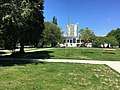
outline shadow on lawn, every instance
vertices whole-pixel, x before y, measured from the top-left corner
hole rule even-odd
[[[1,52],[0,50],[0,54],[5,54],[5,52]]]
[[[32,63],[36,64],[40,62],[34,59],[48,59],[52,57],[55,57],[49,54],[54,52],[52,51],[35,51],[37,52],[32,52],[21,54],[18,52],[14,53],[10,55],[2,56],[0,56],[0,66],[8,66],[19,65],[23,65]],[[42,61],[41,63],[43,63]]]
[[[30,52],[22,54],[21,54],[18,52],[11,54],[10,57],[17,58],[24,58],[37,59],[48,59],[52,57],[54,57],[49,54],[54,52],[50,51],[37,51],[35,52]]]
[[[35,61],[37,62],[35,62],[31,60],[30,61],[26,60],[27,61],[23,60],[14,60],[8,59],[10,60],[6,60],[2,59],[4,60],[0,60],[0,66],[4,67],[9,66],[22,65],[31,64],[35,64],[35,65],[39,63],[44,63],[42,62]]]

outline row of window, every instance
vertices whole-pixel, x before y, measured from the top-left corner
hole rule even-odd
[[[76,40],[75,39],[71,40],[64,40],[64,43],[80,43],[80,40]]]

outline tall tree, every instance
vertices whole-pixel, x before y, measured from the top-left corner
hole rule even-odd
[[[101,47],[101,44],[102,46],[105,42],[104,41],[104,37],[100,36],[95,36],[95,39],[92,45],[94,46],[92,47]]]
[[[108,37],[104,36],[105,37],[100,36],[96,36],[95,41],[94,39],[93,46],[96,47],[101,47],[101,45],[103,45],[107,43],[109,45],[113,46],[117,46],[118,44],[118,43],[115,37],[113,36],[106,36]]]
[[[17,42],[20,42],[21,47],[20,48],[20,52],[23,53],[24,51],[24,44],[26,43],[30,43],[36,45],[39,41],[40,36],[41,38],[41,34],[44,28],[44,23],[43,8],[44,0],[6,0],[8,1],[1,0],[0,3],[0,11],[1,9],[0,16],[0,29],[2,32],[3,37],[2,38],[4,42],[3,41],[4,46],[8,46],[12,47],[11,49],[15,48]],[[11,45],[6,45],[9,44]]]
[[[57,19],[54,15],[52,23],[56,25],[57,27]]]
[[[42,43],[46,45],[50,44],[52,48],[53,47],[57,45],[57,43],[61,43],[62,41],[62,35],[61,28],[58,27],[54,24],[50,22],[45,22],[44,25],[45,23],[45,28],[43,32],[43,39]]]
[[[117,40],[119,44],[119,48],[120,46],[120,28],[115,29],[117,30],[113,30],[106,35],[109,36],[114,36]]]
[[[107,36],[106,39],[106,43],[110,44],[112,46],[118,46],[119,44],[117,40],[114,36]]]
[[[84,45],[85,43],[94,42],[92,41],[96,38],[94,38],[95,36],[94,32],[88,28],[84,28],[86,29],[80,29],[79,33],[80,31],[80,37],[83,41],[84,39]]]
[[[16,45],[18,33],[17,35],[18,28],[17,30],[17,23],[18,23],[17,21],[19,20],[17,20],[19,16],[18,13],[20,13],[17,9],[17,4],[16,6],[17,2],[18,1],[7,0],[9,1],[5,0],[6,1],[1,0],[0,7],[1,12],[0,13],[0,27],[2,34],[1,33],[2,38],[1,36],[2,41],[2,45],[7,49],[14,49]]]

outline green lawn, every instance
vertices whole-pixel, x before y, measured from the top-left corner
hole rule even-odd
[[[27,58],[42,59],[40,58],[45,59],[51,59],[49,58],[58,59],[72,59],[87,60],[96,60],[111,61],[120,61],[120,49],[116,49],[115,52],[116,53],[103,53],[103,49],[101,48],[55,48],[51,49],[42,51],[30,52],[29,52],[23,55],[15,54],[16,55],[12,57],[19,58]],[[34,49],[30,49],[33,50],[37,50],[36,48],[32,48]],[[40,49],[41,51],[41,48]]]
[[[61,59],[76,59],[91,60],[103,60],[116,61],[120,61],[120,49],[116,49],[115,54],[109,53],[103,53],[103,49],[101,48],[56,48],[48,51],[54,52],[49,54],[53,57],[50,58]]]
[[[98,65],[80,64],[61,63],[37,63],[39,64],[31,63],[28,64],[8,66],[0,66],[0,90],[119,90],[120,88],[120,75],[108,67],[104,65]]]

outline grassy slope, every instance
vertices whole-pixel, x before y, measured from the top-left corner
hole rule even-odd
[[[104,49],[98,48],[100,49],[96,48],[83,48],[85,49],[81,48],[55,48],[57,49],[50,50],[50,51],[54,52],[49,55],[54,56],[51,58],[64,59],[80,59],[95,60],[103,60],[116,61],[120,61],[120,49],[118,49],[114,52],[117,52],[115,54],[107,53],[102,53],[102,50]]]
[[[103,65],[98,65],[80,64],[61,63],[51,63],[39,64],[35,65],[33,62],[33,64],[29,64],[4,67],[0,67],[0,90],[116,90],[120,89],[120,75],[109,68]]]

